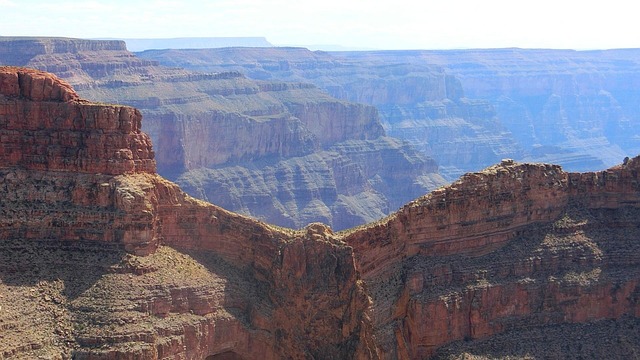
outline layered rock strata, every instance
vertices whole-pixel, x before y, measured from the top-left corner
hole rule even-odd
[[[500,356],[522,355],[521,348],[531,349],[531,356],[570,356],[556,346],[553,355],[529,345],[520,348],[507,338],[562,331],[568,343],[581,343],[574,335],[603,340],[584,348],[598,355],[614,340],[625,341],[614,354],[631,354],[639,350],[621,330],[634,328],[640,313],[640,231],[640,156],[601,172],[569,174],[556,165],[520,164],[508,159],[481,172],[467,174],[454,183],[415,200],[384,220],[337,234],[323,224],[312,224],[298,231],[268,225],[192,198],[153,172],[152,152],[136,159],[120,159],[117,148],[95,153],[92,164],[114,161],[113,173],[102,172],[102,165],[87,167],[71,160],[78,168],[43,166],[36,161],[3,162],[0,172],[0,350],[1,358],[156,359],[348,358],[363,359],[419,359],[442,355],[491,357],[499,343],[515,347],[500,349]],[[56,133],[72,132],[61,115],[56,122],[42,119],[52,114],[78,114],[77,123],[90,124],[82,136],[146,139],[135,125],[115,131],[92,131],[104,109],[109,130],[124,120],[107,106],[80,101],[69,86],[49,74],[4,66],[0,71],[1,106],[40,109],[41,118],[21,112],[19,124],[43,124],[41,130]],[[108,144],[132,144],[148,151],[148,141],[121,142],[114,140]],[[44,95],[34,95],[35,84],[52,84]],[[10,124],[11,113],[0,116],[3,131]],[[33,151],[28,142],[19,142],[26,154]],[[12,135],[31,136],[28,127]],[[594,329],[586,336],[580,329]]]
[[[274,228],[186,196],[176,185],[156,176],[148,137],[139,131],[140,117],[136,109],[95,104],[80,100],[68,85],[49,74],[31,70],[4,67],[0,69],[0,108],[38,111],[3,111],[0,115],[1,131],[10,131],[13,139],[34,139],[31,128],[38,129],[34,141],[20,140],[21,157],[6,154],[6,159],[17,158],[21,161],[1,161],[0,234],[3,261],[0,267],[0,354],[2,358],[44,357],[90,359],[169,358],[199,359],[214,356],[241,358],[375,358],[377,353],[365,311],[369,303],[353,263],[353,249],[336,239],[325,225],[310,226],[301,232]],[[57,165],[58,150],[42,153],[48,167],[26,155],[38,149],[28,145],[77,136],[77,143],[68,143],[68,149],[77,149]],[[132,153],[140,155],[132,159],[120,156],[122,143]],[[33,95],[45,84],[43,96]],[[116,148],[102,150],[103,143]]]
[[[255,79],[281,79],[311,82],[338,98],[366,103],[377,107],[388,134],[408,141],[438,161],[443,174],[452,181],[467,171],[477,171],[508,156],[523,162],[551,162],[571,171],[592,171],[605,169],[618,163],[620,159],[640,152],[637,129],[640,70],[639,49],[623,49],[588,51],[537,49],[499,49],[315,52],[300,48],[237,48],[231,49],[150,50],[137,54],[141,57],[168,65],[203,71],[213,71],[221,69],[240,71]]]
[[[507,127],[501,122],[494,106],[485,100],[468,98],[459,78],[448,73],[444,67],[426,61],[419,52],[395,52],[391,51],[330,53],[318,51],[314,52],[301,48],[234,48],[226,49],[150,50],[137,54],[141,57],[169,66],[179,66],[196,71],[211,71],[232,70],[241,72],[254,79],[271,80],[303,81],[312,83],[337,98],[375,106],[388,135],[407,141],[425,155],[437,160],[441,174],[451,181],[468,171],[476,171],[505,158],[518,158],[524,155],[521,147]]]
[[[621,165],[602,172],[588,173],[568,173],[553,165],[518,164],[508,160],[481,172],[468,174],[452,184],[413,201],[385,220],[347,235],[344,240],[354,247],[357,265],[371,293],[373,304],[373,319],[376,336],[386,358],[412,359],[429,357],[441,346],[455,340],[483,339],[507,331],[570,323],[579,323],[639,315],[638,296],[639,291],[638,222],[640,195],[638,177],[640,158],[634,158]]]
[[[71,87],[42,72],[16,69],[0,73],[0,83],[3,99],[0,109],[0,159],[3,167],[23,166],[33,170],[50,170],[117,175],[128,173],[142,172],[155,173],[155,161],[149,137],[141,131],[141,113],[131,107],[92,104],[81,100]]]

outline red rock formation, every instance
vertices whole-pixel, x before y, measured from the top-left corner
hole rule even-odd
[[[140,115],[134,108],[90,103],[79,99],[70,87],[50,74],[20,68],[0,67],[0,128],[2,151],[0,174],[0,253],[7,256],[0,266],[0,295],[0,309],[9,307],[11,312],[0,312],[0,325],[3,329],[0,357],[51,357],[89,359],[177,358],[201,359],[211,355],[228,353],[239,358],[377,358],[366,311],[370,303],[354,266],[352,248],[339,241],[323,226],[311,226],[304,233],[278,229],[189,197],[176,186],[155,174],[150,141],[140,130]],[[33,252],[40,254],[28,260],[22,254]],[[80,265],[67,262],[70,257],[78,257]],[[98,260],[87,260],[88,253],[98,254]],[[133,256],[117,252],[122,246]],[[78,275],[76,266],[82,267],[86,273]],[[38,308],[26,304],[37,300]]]
[[[55,170],[116,175],[128,173],[144,172],[155,173],[155,163],[149,137],[140,130],[141,114],[131,107],[91,104],[82,101],[69,85],[51,75],[39,71],[16,68],[4,68],[0,75],[0,91],[3,96],[0,103],[0,166],[4,168],[18,166],[32,170]]]
[[[0,181],[0,357],[47,357],[89,359],[180,358],[188,359],[215,358],[417,359],[430,357],[443,345],[459,340],[482,339],[518,329],[640,316],[640,181],[640,156],[601,173],[568,174],[556,165],[517,164],[509,160],[478,173],[467,174],[458,181],[414,201],[381,222],[335,235],[326,225],[312,224],[300,232],[273,227],[189,197],[174,184],[154,174],[149,139],[139,131],[140,116],[132,108],[95,104],[79,99],[71,89],[50,74],[17,68],[0,68],[0,127],[2,154]],[[76,142],[63,142],[71,136]]]
[[[467,174],[458,181],[413,202],[383,221],[347,235],[345,241],[354,246],[358,266],[373,298],[373,319],[377,337],[387,358],[422,358],[431,356],[438,347],[456,340],[485,338],[504,331],[525,327],[620,318],[624,315],[638,316],[640,312],[636,296],[639,290],[637,247],[640,188],[638,178],[639,156],[620,166],[598,173],[565,173],[558,166],[546,165],[516,164],[508,160],[479,173]]]
[[[0,37],[0,64],[29,67],[52,72],[72,85],[81,96],[94,100],[137,107],[145,117],[144,130],[152,139],[159,173],[177,182],[190,194],[230,210],[249,215],[281,226],[300,228],[312,222],[325,222],[335,229],[343,229],[378,219],[412,199],[444,183],[436,164],[404,143],[386,137],[374,107],[337,100],[311,84],[265,80],[255,81],[230,68],[218,72],[194,73],[175,66],[165,67],[128,52],[123,41],[90,40],[63,38],[22,38]],[[392,159],[393,173],[381,170],[389,167],[381,158]]]

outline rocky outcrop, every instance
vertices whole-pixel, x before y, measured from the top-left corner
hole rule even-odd
[[[1,358],[45,357],[90,359],[155,358],[204,358],[223,354],[237,358],[377,358],[377,352],[366,313],[369,301],[353,262],[353,249],[340,241],[323,225],[312,225],[301,231],[278,229],[189,197],[175,185],[153,173],[153,158],[122,159],[119,151],[81,151],[85,143],[117,145],[128,141],[132,133],[147,141],[139,143],[141,150],[151,150],[148,138],[139,131],[140,113],[129,107],[94,104],[78,98],[67,85],[51,75],[34,70],[1,67],[1,107],[39,110],[36,117],[29,111],[0,113],[0,131],[13,131],[12,137],[23,138],[33,134],[29,124],[36,125],[37,133],[56,135],[41,138],[64,138],[82,126],[75,149],[81,150],[60,161],[67,166],[57,166],[48,157],[56,158],[57,152],[44,152],[43,157],[53,166],[45,167],[23,155],[21,161],[3,162],[0,171],[0,255],[0,325],[2,329]],[[50,94],[37,101],[31,96],[42,83]],[[17,143],[24,154],[32,152],[30,141]],[[72,114],[70,121],[61,114]]]
[[[466,174],[460,180],[417,199],[381,221],[337,234],[325,225],[315,223],[297,231],[268,225],[192,198],[145,166],[108,174],[92,168],[67,169],[34,167],[26,160],[0,167],[0,354],[5,358],[55,358],[110,359],[154,358],[267,359],[292,358],[419,359],[454,351],[463,340],[462,352],[492,357],[494,344],[514,344],[504,339],[512,334],[553,334],[559,328],[592,328],[601,340],[591,353],[600,355],[613,339],[624,340],[623,328],[634,328],[640,313],[639,300],[640,156],[602,172],[568,173],[557,165],[521,164],[508,159],[481,172]],[[0,103],[31,107],[77,110],[89,120],[93,108],[106,110],[105,124],[121,124],[121,118],[106,105],[93,104],[70,96],[70,101],[32,101],[24,84],[59,84],[51,94],[67,94],[68,87],[52,76],[30,70],[0,67],[0,78],[38,78],[8,88]],[[78,121],[88,124],[83,136],[128,138],[130,131],[93,133],[97,121]],[[42,121],[41,131],[67,129],[62,121]],[[633,353],[639,347],[626,341],[614,354]],[[107,152],[101,160],[119,160],[117,152]],[[520,348],[500,350],[508,355],[521,355]],[[531,345],[533,356],[549,354]],[[21,114],[21,123],[29,123],[29,112]],[[25,129],[13,135],[25,136],[31,130]],[[613,329],[614,333],[601,334],[602,329]],[[567,343],[581,343],[575,337]]]
[[[0,63],[33,67],[54,72],[73,85],[82,96],[99,101],[135,106],[145,116],[144,129],[154,142],[159,174],[173,180],[191,178],[197,173],[196,185],[185,187],[193,196],[201,196],[232,211],[237,211],[283,226],[303,227],[310,221],[323,221],[337,229],[347,228],[377,219],[406,202],[444,183],[433,161],[400,141],[388,141],[375,107],[338,100],[309,83],[251,80],[232,68],[214,72],[197,73],[174,67],[157,66],[155,61],[142,59],[127,51],[122,42],[110,41],[92,43],[88,40],[52,38],[0,38]],[[277,184],[268,171],[272,168],[288,168],[290,163],[304,163],[304,159],[321,158],[334,146],[340,146],[344,163],[367,154],[367,168],[361,164],[355,164],[368,176],[352,176],[353,184],[338,180],[330,183],[327,192],[336,195],[327,197],[316,193],[315,184],[304,181],[297,177],[282,177]],[[374,161],[382,156],[370,150],[360,153],[357,149],[373,147],[392,154],[401,164],[414,163],[414,167],[398,166],[396,170],[408,172],[393,176],[373,171],[383,168]],[[334,164],[317,166],[318,162],[305,166],[304,173],[320,171],[309,176],[320,178],[333,170]],[[255,184],[264,181],[269,189],[280,186],[291,191],[278,192],[276,197],[269,196]],[[226,173],[225,168],[251,175],[253,179],[238,181]],[[11,51],[14,46],[25,56],[15,57]],[[365,189],[354,195],[351,188]],[[404,182],[393,182],[394,177],[403,178]],[[351,148],[357,153],[345,155]]]
[[[640,314],[637,300],[639,263],[637,257],[637,217],[640,203],[638,179],[640,157],[606,171],[594,173],[565,173],[559,166],[519,164],[506,160],[481,172],[468,174],[452,184],[418,199],[383,221],[346,235],[345,241],[354,247],[358,266],[371,293],[373,304],[373,319],[376,336],[387,358],[423,358],[431,356],[438,347],[456,340],[484,339],[503,332],[532,327],[613,319]]]
[[[95,105],[80,101],[78,96],[69,85],[48,74],[16,68],[5,68],[0,75],[0,90],[3,96],[0,108],[0,137],[2,142],[0,146],[0,159],[3,167],[21,166],[33,170],[61,170],[74,172],[99,173],[114,175],[139,172],[155,172],[154,156],[148,136],[140,131],[141,115],[137,110],[128,107]]]

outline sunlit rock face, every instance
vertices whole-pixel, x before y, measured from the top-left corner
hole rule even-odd
[[[372,317],[376,338],[386,359],[427,358],[435,355],[465,358],[472,354],[482,357],[511,356],[574,356],[561,350],[561,342],[575,344],[586,357],[602,354],[612,336],[623,343],[611,356],[621,358],[637,350],[628,340],[636,338],[634,333],[627,339],[626,331],[637,326],[640,265],[638,259],[640,188],[638,177],[640,162],[638,157],[605,171],[586,173],[566,173],[557,165],[521,164],[508,160],[479,172],[467,174],[452,184],[413,201],[385,220],[348,234],[344,240],[353,246],[357,265],[370,292],[373,304]],[[539,338],[548,338],[553,345],[549,347],[536,345]],[[620,324],[600,321],[621,319]],[[575,325],[587,322],[592,328]],[[561,335],[562,341],[553,338]]]
[[[326,225],[313,224],[300,231],[277,228],[230,212],[186,195],[179,187],[156,174],[149,136],[140,131],[140,112],[128,106],[99,104],[80,99],[68,84],[49,73],[24,68],[0,67],[0,290],[1,358],[147,359],[262,358],[379,358],[367,312],[369,300],[354,264],[353,249],[338,239]]]

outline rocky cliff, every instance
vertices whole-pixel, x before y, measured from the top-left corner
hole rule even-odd
[[[246,359],[257,358],[373,358],[377,355],[366,313],[369,302],[354,265],[352,248],[335,238],[325,225],[313,225],[300,232],[277,229],[189,197],[176,186],[156,175],[148,137],[139,131],[140,114],[131,107],[94,104],[78,98],[68,85],[51,75],[28,69],[1,67],[0,78],[0,130],[5,138],[22,140],[8,143],[13,151],[1,153],[0,242],[2,261],[0,267],[0,358],[63,358],[98,359],[169,358],[201,359],[206,357]],[[57,139],[76,139],[69,143],[56,144]],[[122,156],[122,152],[138,154],[133,159]],[[45,164],[32,154],[40,152]]]
[[[4,167],[17,166],[27,166],[31,169],[92,173],[103,173],[113,175],[137,172],[155,172],[154,156],[148,136],[141,132],[141,115],[136,109],[120,106],[107,106],[91,104],[80,100],[77,94],[67,84],[56,81],[49,76],[37,71],[16,71],[0,73],[0,85],[4,90],[2,94],[5,100],[0,108],[1,124],[0,136],[1,140],[0,159]]]
[[[53,72],[72,84],[84,97],[109,103],[126,104],[138,108],[145,117],[143,127],[154,142],[159,173],[184,185],[191,194],[233,210],[284,226],[300,228],[314,221],[321,221],[342,229],[378,219],[410,200],[444,183],[433,160],[414,150],[410,144],[386,136],[375,108],[336,99],[309,83],[252,80],[235,71],[228,69],[213,73],[196,73],[173,67],[158,66],[156,62],[139,58],[127,51],[123,42],[51,38],[0,38],[0,63],[33,67]],[[304,180],[308,177],[325,179],[322,192],[316,191],[316,184]],[[304,176],[271,176],[274,168]],[[398,174],[391,175],[379,171],[390,168],[390,158],[397,162],[393,167]],[[284,191],[267,193],[263,189],[281,187]],[[379,158],[389,159],[384,165],[376,163]],[[353,177],[350,172],[355,167],[359,175]],[[305,159],[324,159],[309,162]]]
[[[446,72],[445,68],[410,56],[401,57],[398,52],[314,52],[301,48],[234,48],[227,49],[150,50],[137,54],[141,57],[170,66],[178,66],[199,71],[220,71],[224,69],[238,71],[254,79],[271,80],[305,81],[312,83],[338,98],[371,105],[377,108],[387,134],[407,141],[424,154],[435,159],[443,176],[452,181],[467,171],[479,170],[504,158],[521,158],[524,151],[498,117],[494,106],[485,100],[467,98],[459,79]]]
[[[372,318],[376,336],[386,358],[416,359],[432,356],[438,347],[454,341],[478,342],[506,331],[515,337],[532,329],[553,329],[555,325],[590,322],[639,315],[638,248],[639,183],[640,157],[619,166],[597,173],[565,173],[559,166],[522,164],[506,161],[477,173],[468,174],[452,184],[418,199],[383,221],[346,235],[345,241],[354,247],[356,262],[373,299]],[[490,357],[490,349],[468,345],[464,351]],[[504,357],[520,352],[512,341],[513,352],[502,352]],[[562,356],[557,348],[549,356]],[[539,357],[546,353],[537,349]]]
[[[507,159],[480,172],[467,174],[452,184],[417,199],[381,221],[337,234],[317,222],[297,231],[271,226],[224,210],[186,195],[174,184],[155,174],[148,139],[139,129],[140,115],[132,108],[81,101],[66,83],[49,74],[20,68],[2,67],[0,71],[0,109],[38,109],[38,111],[0,112],[0,132],[15,127],[10,138],[39,140],[16,142],[21,150],[3,154],[0,172],[0,358],[155,359],[250,359],[255,358],[384,359],[530,357],[630,358],[639,352],[637,337],[640,297],[639,219],[640,197],[640,156],[602,172],[568,173],[556,165],[520,164]],[[68,136],[82,139],[68,147],[93,149],[93,144],[113,144],[105,151],[61,152],[68,157],[42,164],[38,157],[18,156],[40,151],[38,143]],[[134,159],[119,156],[125,150],[142,154]],[[43,158],[60,155],[57,144]],[[82,131],[71,125],[69,117],[83,126]]]

